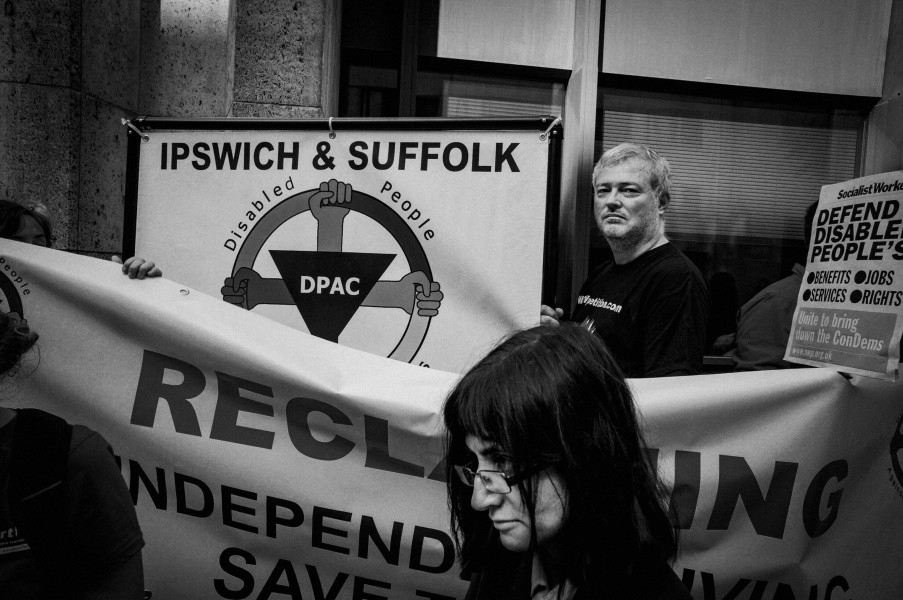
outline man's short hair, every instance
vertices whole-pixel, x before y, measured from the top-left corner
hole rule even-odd
[[[601,170],[612,167],[634,158],[638,158],[647,164],[647,170],[652,188],[660,205],[665,206],[669,204],[671,199],[670,189],[671,185],[670,178],[671,169],[669,163],[655,151],[644,145],[632,143],[622,143],[604,152],[595,165],[592,178],[594,183]]]

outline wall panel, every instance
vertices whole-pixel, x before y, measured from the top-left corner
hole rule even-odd
[[[564,69],[572,68],[575,8],[575,0],[494,0],[490,2],[482,0],[442,0],[440,8],[437,54],[440,57]]]
[[[602,72],[608,73],[775,89],[877,97],[881,95],[892,0],[684,0],[673,2],[654,0],[606,0]]]

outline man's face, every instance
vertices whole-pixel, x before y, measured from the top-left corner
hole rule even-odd
[[[594,180],[594,211],[597,224],[604,237],[611,242],[632,247],[657,239],[663,231],[663,221],[664,207],[660,206],[651,185],[645,162],[638,158],[632,158],[614,166],[601,170]]]

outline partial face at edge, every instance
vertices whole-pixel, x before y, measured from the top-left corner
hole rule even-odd
[[[44,230],[40,223],[36,218],[29,214],[23,214],[20,219],[18,229],[10,238],[10,239],[26,243],[45,247],[49,247],[49,240],[46,238]]]
[[[498,531],[502,545],[510,551],[523,552],[529,549],[531,538],[531,522],[522,494],[516,485],[509,494],[487,492],[479,477],[475,479],[471,500],[471,507],[477,511],[486,511],[494,526]],[[537,492],[535,523],[537,543],[540,547],[553,539],[562,529],[565,521],[567,496],[563,481],[554,469],[545,469],[533,477]],[[508,476],[512,474],[511,460],[494,444],[469,434],[464,442],[475,458],[469,467],[474,470],[504,471]]]

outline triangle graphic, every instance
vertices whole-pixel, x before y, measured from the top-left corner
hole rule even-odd
[[[271,250],[270,253],[277,268],[311,334],[324,339],[335,342],[379,279],[397,255],[363,253]]]

